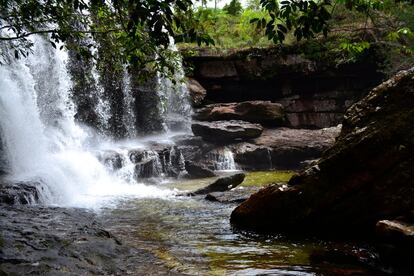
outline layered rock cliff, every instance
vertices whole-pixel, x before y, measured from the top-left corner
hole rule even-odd
[[[263,49],[249,49],[227,54],[199,50],[195,55],[186,54],[185,63],[187,67],[193,69],[191,77],[197,80],[208,92],[203,102],[212,103],[224,103],[263,100],[281,103],[285,109],[288,126],[298,128],[320,128],[334,126],[340,122],[346,109],[373,87],[382,81],[383,75],[378,72],[378,55],[374,48],[356,62],[337,66],[325,52],[308,54],[300,46],[291,47],[283,46]]]
[[[398,74],[375,88],[365,97],[350,108],[345,115],[342,131],[334,145],[324,153],[320,161],[291,180],[289,188],[283,190],[275,186],[267,187],[252,196],[233,211],[230,222],[240,227],[253,228],[268,231],[292,231],[308,233],[312,231],[334,234],[353,234],[373,233],[378,221],[392,219],[409,214],[414,210],[414,88],[414,68]]]

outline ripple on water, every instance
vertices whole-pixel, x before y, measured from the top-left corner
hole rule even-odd
[[[280,236],[264,236],[234,231],[229,223],[229,217],[235,205],[214,203],[206,201],[201,198],[192,198],[182,197],[165,199],[158,198],[136,199],[124,200],[114,209],[106,209],[101,215],[107,227],[119,237],[140,248],[145,248],[154,253],[173,271],[189,274],[230,275],[255,275],[259,274],[274,275],[313,275],[321,269],[310,264],[309,256],[313,250],[322,249],[325,245],[319,241],[305,240],[289,240]]]

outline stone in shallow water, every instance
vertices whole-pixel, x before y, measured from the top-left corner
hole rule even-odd
[[[218,192],[227,191],[232,189],[236,187],[242,183],[245,177],[245,173],[239,173],[229,176],[225,176],[218,179],[211,184],[204,188],[202,188],[192,193],[189,194],[191,195],[200,195],[207,194],[213,192]]]
[[[222,203],[225,204],[239,203],[243,202],[248,199],[251,194],[258,191],[261,187],[238,187],[235,189],[230,190],[232,191],[218,192],[213,192],[206,195],[205,199],[209,201]]]
[[[259,137],[262,134],[263,130],[262,126],[258,124],[253,124],[248,122],[242,121],[233,120],[231,121],[225,121],[203,122],[194,122],[192,125],[192,130],[195,136],[201,136],[204,140],[219,143],[226,142],[230,142],[240,140],[247,140]]]

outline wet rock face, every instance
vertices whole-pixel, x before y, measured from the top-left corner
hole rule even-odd
[[[263,130],[263,129],[260,125],[256,124],[249,123],[244,121],[239,121],[234,120],[230,121],[226,121],[204,122],[194,122],[192,125],[192,130],[195,136],[201,136],[204,140],[213,142],[217,143],[228,142],[232,142],[236,140],[246,140],[256,138],[260,136]]]
[[[201,164],[198,164],[190,161],[186,161],[185,164],[185,168],[189,176],[194,178],[198,178],[213,177],[217,175],[211,170],[207,168]]]
[[[142,275],[146,274],[150,271],[157,271],[154,264],[152,268],[148,265],[156,261],[155,257],[146,251],[124,245],[109,232],[104,229],[93,214],[83,209],[71,209],[34,206],[14,206],[0,205],[0,217],[2,218],[0,226],[0,273],[7,275],[61,275],[65,274],[74,275],[123,275],[127,274]],[[162,266],[157,266],[159,270],[163,270]]]
[[[414,209],[414,159],[412,153],[414,149],[414,68],[399,74],[375,88],[363,99],[351,107],[346,113],[341,133],[333,147],[326,151],[318,163],[290,181],[291,187],[283,191],[271,187],[263,189],[233,211],[231,221],[238,226],[256,228],[271,231],[287,230],[292,231],[303,229],[307,231],[328,232],[336,234],[365,233],[372,233],[378,220],[392,219]]]
[[[336,138],[340,131],[340,126],[336,127],[317,130],[280,128],[274,129],[264,129],[260,137],[246,141],[231,141],[224,147],[231,152],[237,168],[249,171],[249,170],[288,169],[296,170],[304,167],[307,161],[320,158],[323,152],[334,144]],[[215,165],[223,155],[223,145],[212,143],[193,136],[194,137],[177,137],[176,142],[185,159],[213,170],[218,169]]]
[[[246,101],[248,102],[217,104],[212,104],[197,110],[193,117],[195,120],[206,121],[229,120],[241,120],[253,123],[260,123],[270,125],[283,125],[285,120],[285,116],[282,104],[266,101]]]
[[[97,158],[98,156],[99,161],[102,162],[105,166],[113,171],[121,169],[124,164],[124,161],[122,155],[115,151],[112,151],[111,150],[107,151],[99,152]]]
[[[16,182],[16,183],[4,180],[0,180],[0,204],[15,205],[25,205],[38,203],[40,198],[39,189],[42,189],[41,183],[31,182]]]
[[[6,155],[4,151],[4,147],[1,136],[1,128],[0,130],[0,176],[6,174],[7,170],[7,164]]]

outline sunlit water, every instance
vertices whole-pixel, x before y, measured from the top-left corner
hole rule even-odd
[[[340,269],[331,264],[322,265],[312,263],[310,257],[313,251],[325,249],[329,243],[318,240],[294,239],[288,239],[279,235],[263,236],[246,232],[240,232],[232,228],[229,221],[230,213],[237,205],[210,202],[201,197],[177,197],[168,199],[136,199],[120,201],[115,208],[107,208],[100,211],[99,216],[110,231],[133,246],[146,249],[157,256],[172,271],[190,275],[314,275],[338,273],[368,273],[369,269],[362,267],[346,265]],[[166,184],[175,187],[183,186],[185,190],[198,187],[197,181],[191,181],[191,184],[183,183],[176,185],[172,183]],[[202,180],[201,185],[205,185],[206,181]]]

